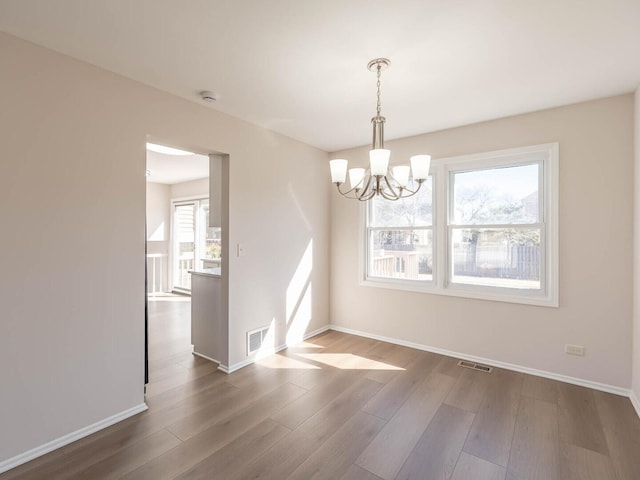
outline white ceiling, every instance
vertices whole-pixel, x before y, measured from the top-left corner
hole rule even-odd
[[[369,119],[375,113],[375,76],[365,68],[368,60],[386,56],[393,62],[382,78],[382,113],[387,117],[386,136],[390,139],[632,91],[640,84],[640,0],[188,0],[0,0],[0,29],[199,103],[198,92],[207,88],[220,94],[213,108],[330,151],[369,143],[371,136]]]
[[[147,151],[147,169],[150,173],[146,180],[153,183],[174,184],[209,177],[209,160],[208,156],[198,154],[182,156],[169,155],[151,151]]]

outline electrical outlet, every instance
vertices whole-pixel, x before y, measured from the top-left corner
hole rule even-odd
[[[565,346],[565,352],[568,354],[583,356],[585,355],[585,347],[583,346],[567,344]]]

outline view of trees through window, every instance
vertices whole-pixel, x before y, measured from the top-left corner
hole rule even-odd
[[[540,244],[541,229],[539,225],[539,164],[533,164],[450,173],[453,190],[452,221],[450,227],[452,282],[515,288],[540,289]]]
[[[369,210],[369,227],[368,231],[369,253],[369,276],[388,278],[400,278],[414,280],[432,280],[433,268],[433,254],[432,209],[433,202],[432,181],[430,176],[416,195],[396,201],[391,201],[378,197],[372,200]]]
[[[452,193],[448,205],[450,220],[447,224],[449,269],[447,275],[449,283],[529,289],[540,289],[541,269],[541,234],[539,180],[541,164],[534,163],[465,171],[451,171],[447,180]],[[367,215],[368,263],[367,276],[432,282],[434,265],[433,220],[433,195],[432,176],[417,195],[396,202],[377,197],[369,203]]]

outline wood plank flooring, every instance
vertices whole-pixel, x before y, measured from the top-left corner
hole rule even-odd
[[[627,398],[496,368],[491,374],[456,367],[456,359],[330,331],[227,376],[216,370],[216,365],[191,355],[188,300],[166,298],[150,303],[150,382],[146,396],[150,410],[1,475],[0,480],[37,479],[216,479],[227,480],[272,479],[392,480],[399,479],[505,480],[640,480],[640,421]]]

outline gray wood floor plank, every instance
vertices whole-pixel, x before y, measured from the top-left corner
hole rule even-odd
[[[361,412],[356,412],[352,418],[341,427],[287,478],[293,480],[333,480],[344,474],[375,435],[379,432],[386,422],[380,418]]]
[[[612,461],[619,480],[635,480],[640,479],[640,433],[640,421],[629,399],[624,397],[603,392],[594,391],[597,409],[603,424],[605,436]]]
[[[423,381],[425,377],[439,361],[436,355],[426,352],[418,357],[403,371],[397,372],[392,380],[388,381],[382,389],[363,407],[363,411],[387,420],[392,417],[406,400],[414,389]]]
[[[596,406],[593,391],[584,387],[561,383],[558,387],[558,397],[560,438],[563,442],[595,451],[607,455],[609,453],[604,433]]]
[[[297,399],[289,403],[272,416],[273,420],[293,430],[324,407],[334,399],[337,395],[343,391],[357,379],[357,375],[351,372],[337,372],[331,377],[327,377],[327,382],[318,384],[311,390],[306,392]]]
[[[525,375],[523,383],[522,395],[553,403],[557,403],[558,399],[558,386],[560,382],[546,378],[529,375]]]
[[[424,379],[410,395],[402,406],[356,461],[358,465],[386,480],[392,480],[400,470],[403,464],[420,438],[455,382],[454,378],[437,373],[431,373]]]
[[[130,471],[180,444],[180,440],[165,429],[159,432],[144,438],[127,449],[122,449],[113,455],[99,462],[95,463],[86,469],[76,474],[68,476],[66,475],[55,478],[110,479],[119,478]]]
[[[329,404],[264,453],[254,461],[244,466],[235,473],[234,479],[242,480],[249,479],[264,479],[283,480],[297,468],[329,439],[334,433],[358,411],[365,402],[380,389],[381,385],[363,377],[356,381]]]
[[[361,467],[353,463],[350,467],[340,479],[341,480],[383,480],[377,476]]]
[[[491,374],[464,368],[460,374],[455,384],[444,403],[474,413],[478,411],[485,397],[487,390],[491,383]]]
[[[508,470],[521,478],[529,480],[560,480],[559,455],[558,409],[556,404],[523,396],[520,401],[508,466]]]
[[[213,478],[228,479],[244,464],[259,455],[291,431],[268,418],[224,447],[176,478],[180,480],[209,480]]]
[[[523,379],[522,374],[499,369],[495,369],[492,374],[492,382],[488,389],[484,400],[476,415],[475,420],[464,447],[465,452],[506,468],[508,463],[512,437],[515,425]]]
[[[453,474],[457,461],[474,418],[474,413],[443,404],[440,407],[396,477],[397,480],[421,480],[426,478],[432,480],[448,480]]]
[[[561,443],[560,449],[561,453],[560,458],[560,478],[563,480],[616,480],[616,476],[614,467],[610,457],[578,446]]]
[[[264,397],[259,398],[229,418],[223,418],[217,423],[186,440],[176,447],[139,467],[123,478],[130,480],[146,479],[153,480],[166,480],[174,478],[221,449],[238,437],[262,422],[289,402],[298,398],[306,391],[300,387],[290,384],[285,384]]]
[[[505,468],[475,457],[462,451],[457,463],[451,480],[505,480],[506,472]]]

